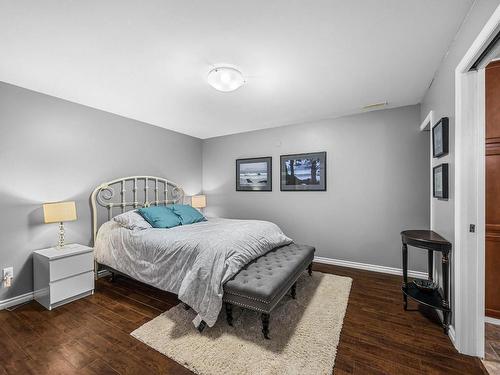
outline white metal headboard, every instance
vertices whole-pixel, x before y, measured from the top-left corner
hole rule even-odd
[[[91,198],[92,214],[93,236],[93,243],[95,244],[96,237],[99,226],[99,219],[98,210],[99,206],[107,209],[107,220],[111,220],[116,215],[126,211],[128,207],[138,208],[153,205],[164,205],[178,203],[183,203],[184,196],[184,192],[182,188],[176,184],[163,178],[152,176],[131,176],[116,179],[111,181],[100,184],[92,193]],[[115,190],[119,192],[119,196],[115,194]]]

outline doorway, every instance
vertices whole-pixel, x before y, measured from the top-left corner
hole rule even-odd
[[[485,335],[484,365],[488,369],[500,371],[500,60],[496,59],[489,63],[485,68]]]
[[[455,286],[455,345],[460,352],[484,358],[485,338],[485,257],[486,235],[486,120],[485,106],[486,101],[485,80],[486,67],[498,53],[498,42],[500,34],[500,5],[486,24],[457,67],[455,73],[455,112],[456,116],[455,127],[455,236],[454,240],[455,260],[454,282]]]
[[[485,89],[486,93],[485,102],[485,124],[486,128],[485,135],[485,154],[486,173],[485,177],[486,187],[485,256],[485,317],[500,321],[500,60],[496,60],[488,64],[485,69]]]

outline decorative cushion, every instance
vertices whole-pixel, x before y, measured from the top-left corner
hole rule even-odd
[[[180,217],[181,225],[191,224],[199,222],[206,221],[206,218],[196,209],[189,205],[181,205],[175,204],[170,206],[173,212]]]
[[[269,313],[287,292],[306,268],[313,261],[315,248],[311,246],[303,245],[299,245],[292,243],[292,244],[277,248],[258,258],[251,262],[242,269],[231,279],[224,286],[224,292],[223,301],[262,312]]]
[[[181,220],[179,216],[175,214],[171,208],[164,206],[151,206],[138,209],[139,214],[154,228],[171,228],[177,226],[181,224]]]
[[[128,229],[133,230],[137,229],[140,230],[152,228],[152,227],[136,210],[132,210],[121,214],[114,217],[113,220],[118,223],[122,226]]]

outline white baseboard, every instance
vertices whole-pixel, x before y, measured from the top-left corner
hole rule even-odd
[[[484,316],[486,317],[484,319],[485,323],[493,324],[494,325],[499,325],[500,327],[500,319]]]
[[[402,269],[398,268],[377,265],[362,263],[330,258],[315,256],[314,261],[319,263],[335,265],[345,267],[358,269],[382,273],[397,275],[402,275]],[[429,275],[425,272],[418,271],[414,271],[408,270],[408,276],[414,278],[427,279]]]
[[[20,304],[27,302],[28,302],[34,299],[34,292],[29,292],[22,295],[16,296],[8,299],[2,300],[0,300],[0,310],[1,310]],[[111,274],[108,270],[100,270],[98,273],[98,278],[99,278],[106,276]]]
[[[342,260],[323,257],[315,257],[313,261],[320,263],[329,264],[346,267],[359,269],[376,272],[397,275],[402,275],[402,269],[377,265],[368,264]],[[34,292],[29,292],[25,294],[0,301],[0,310],[23,303],[27,302],[34,299]],[[408,271],[408,275],[409,277],[426,279],[428,275],[424,272],[414,271]],[[98,273],[98,278],[106,276],[111,273],[107,270],[100,270]]]
[[[455,348],[459,349],[457,347],[456,344],[456,339],[455,330],[453,325],[449,325],[448,335]]]
[[[34,299],[34,294],[33,292],[29,292],[24,294],[7,299],[0,301],[0,310],[1,310],[20,304],[27,302],[28,302]]]
[[[448,335],[452,343],[457,350],[458,352],[458,349],[456,345],[456,338],[454,326],[450,324],[448,328]],[[441,310],[436,310],[436,312],[441,322],[444,318],[443,313]]]

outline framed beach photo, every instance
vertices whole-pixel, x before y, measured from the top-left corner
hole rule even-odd
[[[280,187],[281,191],[326,191],[326,152],[318,152],[316,153],[310,153],[286,155],[281,155],[280,160]]]
[[[439,120],[439,122],[434,125],[432,129],[433,157],[440,157],[449,153],[449,122],[448,117],[444,117]]]
[[[440,199],[448,199],[448,164],[444,163],[446,164],[441,164],[433,168],[433,197]]]
[[[238,159],[236,161],[236,191],[272,191],[272,157],[262,157],[258,158]]]

